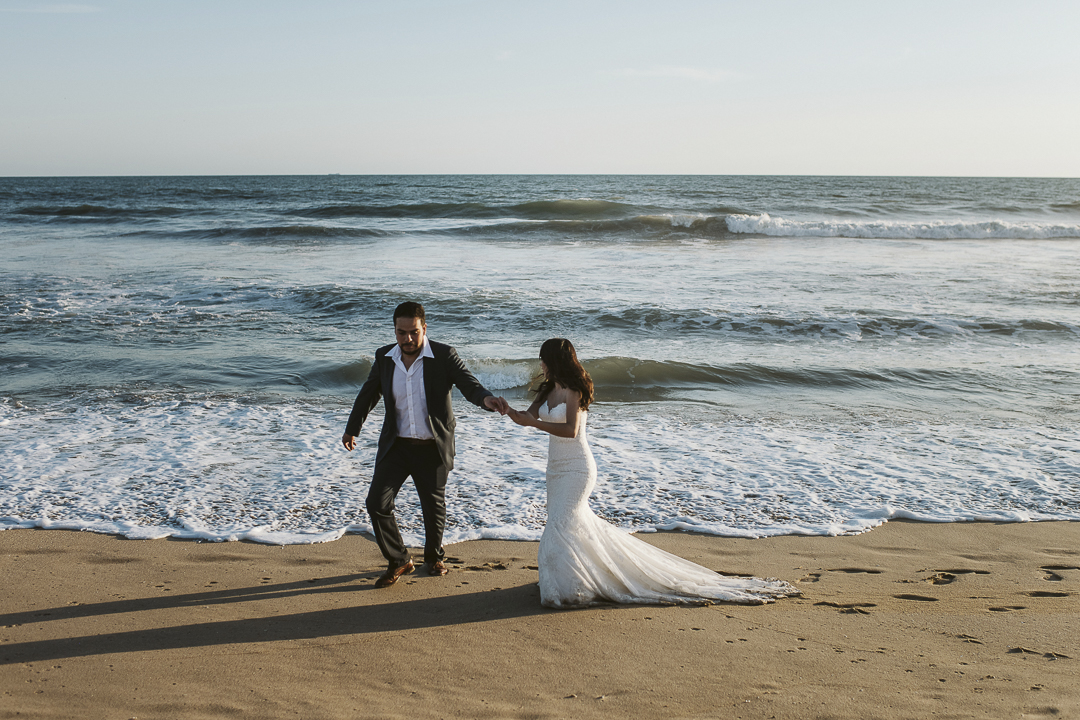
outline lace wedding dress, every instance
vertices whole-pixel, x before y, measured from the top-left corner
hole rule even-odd
[[[542,605],[556,608],[579,607],[604,602],[649,604],[673,602],[690,603],[705,600],[758,604],[800,592],[791,585],[781,580],[723,576],[711,570],[656,548],[607,523],[592,512],[587,502],[596,481],[596,465],[587,442],[586,429],[587,414],[583,411],[577,437],[570,439],[550,436],[547,476],[547,521],[538,550],[539,581]],[[545,402],[538,411],[541,420],[566,423],[566,406],[562,403],[551,410]]]

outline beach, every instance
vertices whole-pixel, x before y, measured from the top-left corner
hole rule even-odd
[[[19,529],[1,532],[0,718],[100,717],[107,718],[566,718],[786,718],[1069,717],[1080,712],[1080,523],[1059,521],[1031,523],[927,523],[892,521],[867,533],[837,537],[783,536],[749,540],[685,533],[644,533],[637,537],[720,572],[778,577],[794,583],[803,594],[765,606],[612,606],[554,612],[540,607],[534,542],[481,540],[450,545],[451,573],[440,579],[417,573],[382,591],[373,586],[384,565],[374,541],[357,533],[326,544],[278,546],[245,542],[135,541],[94,533]]]

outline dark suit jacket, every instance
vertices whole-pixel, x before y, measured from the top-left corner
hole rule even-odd
[[[455,384],[469,402],[482,407],[483,398],[494,395],[481,385],[464,364],[453,347],[428,340],[435,358],[424,358],[424,385],[430,425],[441,460],[447,471],[452,469],[455,452],[454,431],[456,425],[451,402],[451,390]],[[397,437],[396,410],[392,391],[395,362],[386,355],[395,346],[391,344],[378,349],[368,377],[358,393],[344,434],[357,436],[368,415],[382,397],[384,401],[384,421],[379,440],[376,464],[384,457]]]

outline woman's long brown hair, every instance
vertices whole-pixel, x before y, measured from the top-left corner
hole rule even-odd
[[[546,365],[548,373],[535,391],[537,401],[544,401],[554,388],[556,383],[580,393],[579,408],[586,411],[594,398],[594,388],[591,378],[578,359],[573,345],[568,339],[554,338],[543,342],[540,351],[540,358]]]

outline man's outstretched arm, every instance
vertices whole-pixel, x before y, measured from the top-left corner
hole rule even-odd
[[[509,407],[504,399],[494,396],[490,391],[483,387],[475,377],[467,368],[454,348],[450,348],[449,360],[451,381],[468,401],[485,409],[498,412],[505,415]]]

